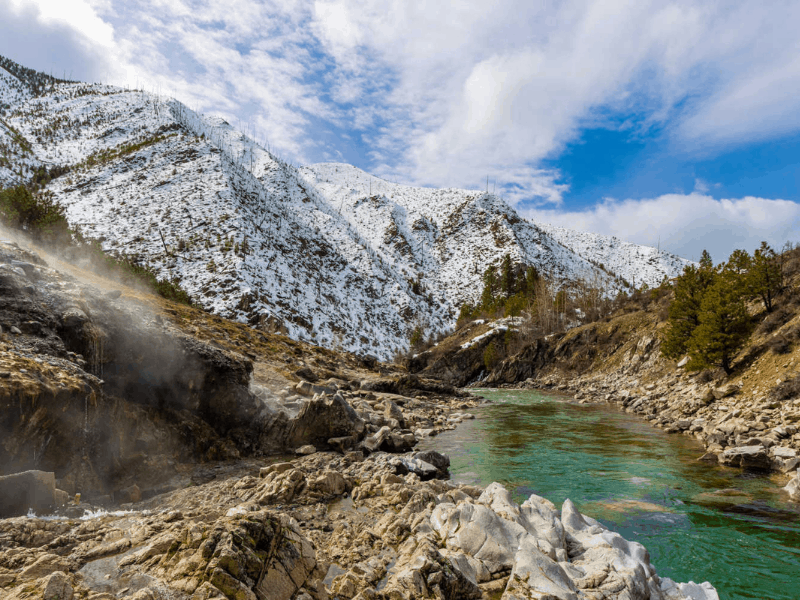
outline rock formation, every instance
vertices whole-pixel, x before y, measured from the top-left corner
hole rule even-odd
[[[417,474],[403,472],[399,456],[378,452],[365,459],[359,451],[346,454],[320,453],[162,495],[114,513],[96,513],[50,520],[24,517],[0,521],[0,585],[6,592],[5,600],[41,597],[105,599],[215,598],[272,600],[346,598],[390,600],[420,598],[456,600],[501,597],[506,600],[521,598],[695,600],[719,598],[710,584],[679,584],[658,577],[643,546],[626,540],[582,514],[567,500],[559,512],[551,502],[534,495],[518,506],[504,487],[496,483],[483,490],[436,479],[421,481]],[[441,463],[446,459],[429,452],[426,458]]]

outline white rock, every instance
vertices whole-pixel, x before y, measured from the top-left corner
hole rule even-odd
[[[795,449],[787,447],[772,447],[771,452],[777,457],[787,459],[794,458],[798,455]]]

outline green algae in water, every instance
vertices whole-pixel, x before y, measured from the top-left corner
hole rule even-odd
[[[789,499],[770,478],[696,461],[704,450],[694,438],[667,434],[632,415],[604,406],[579,405],[550,394],[520,390],[479,390],[495,404],[473,411],[477,418],[426,442],[426,446],[450,454],[453,480],[485,486],[494,480],[505,484],[520,502],[534,492],[560,505],[568,497],[583,512],[598,519],[628,539],[644,544],[659,574],[679,581],[712,582],[722,599],[797,600],[800,596],[800,507]]]

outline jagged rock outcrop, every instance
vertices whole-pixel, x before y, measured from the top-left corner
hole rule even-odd
[[[508,359],[503,361],[487,375],[481,384],[488,385],[496,385],[524,381],[535,376],[540,370],[551,362],[553,358],[553,349],[545,339],[536,339],[519,353]]]

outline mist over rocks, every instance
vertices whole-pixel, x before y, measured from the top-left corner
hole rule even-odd
[[[453,387],[381,368],[380,374],[365,370],[359,357],[296,345],[293,349],[282,336],[269,336],[192,309],[172,306],[127,288],[102,289],[110,283],[77,268],[72,276],[51,268],[39,256],[12,243],[0,243],[0,314],[5,332],[0,342],[0,399],[2,405],[0,475],[35,469],[54,473],[59,488],[70,495],[81,493],[84,499],[107,504],[133,501],[190,483],[191,464],[292,452],[307,446],[314,450],[406,452],[415,446],[420,438],[458,423],[441,412],[441,406],[472,406],[475,401],[459,397]],[[318,381],[296,381],[295,370]],[[13,265],[24,258],[32,268],[24,270]],[[326,366],[312,368],[307,359]],[[380,390],[403,391],[408,397]],[[281,346],[293,352],[276,353]]]

